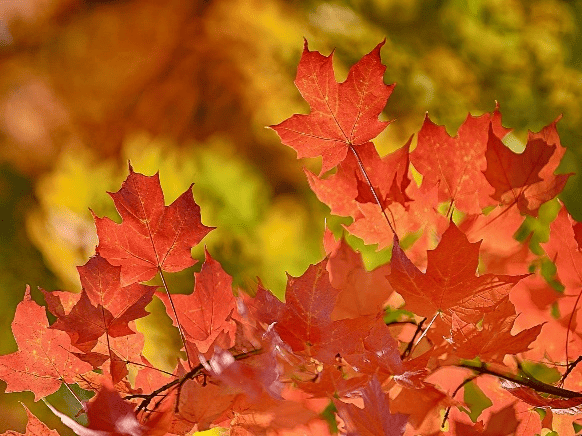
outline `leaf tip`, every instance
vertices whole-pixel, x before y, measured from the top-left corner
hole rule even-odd
[[[25,289],[24,300],[28,301],[31,300],[31,291],[30,286],[31,285],[27,284]]]

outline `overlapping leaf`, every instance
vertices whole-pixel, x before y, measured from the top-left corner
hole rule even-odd
[[[530,133],[528,139],[525,150],[521,153],[515,153],[503,144],[494,130],[490,129],[486,153],[487,167],[483,174],[495,189],[492,197],[500,203],[511,206],[516,205],[522,213],[537,216],[539,207],[545,202],[553,198],[561,192],[571,174],[554,175],[565,150],[560,144],[556,129],[558,119],[538,133]]]
[[[334,401],[340,417],[344,420],[346,429],[346,434],[350,436],[403,436],[407,418],[404,414],[391,414],[388,404],[388,395],[383,392],[380,384],[376,378],[373,378],[371,381],[361,392],[364,405],[363,410],[352,404],[346,404],[338,400]]]
[[[363,351],[363,344],[362,339],[366,337],[373,325],[373,317],[362,317],[332,321],[331,317],[339,292],[330,282],[328,273],[326,269],[328,261],[324,260],[316,265],[310,265],[305,273],[300,277],[289,276],[285,296],[286,300],[284,304],[279,301],[264,289],[260,289],[255,300],[250,308],[256,318],[267,325],[273,324],[275,330],[281,338],[293,351],[315,357],[324,362],[333,362],[337,354],[346,355]]]
[[[217,261],[206,251],[206,259],[199,273],[195,273],[195,285],[193,293],[186,295],[172,295],[178,318],[177,321],[169,300],[166,295],[159,295],[166,307],[167,312],[175,325],[181,324],[187,342],[194,344],[199,353],[207,353],[214,343],[226,349],[234,346],[234,338],[237,327],[234,321],[238,317],[236,302],[232,290],[232,277],[225,272]]]
[[[365,269],[361,255],[353,250],[344,239],[336,242],[328,239],[329,243],[325,245],[329,258],[327,268],[332,286],[340,291],[331,316],[332,319],[354,318],[367,315],[376,315],[381,312],[383,305],[393,291],[386,277],[390,270],[389,265],[383,265],[370,272]]]
[[[489,194],[493,192],[482,172],[486,167],[485,152],[487,145],[489,125],[501,138],[510,130],[502,128],[500,112],[497,108],[493,114],[485,114],[479,117],[468,116],[455,137],[449,136],[444,127],[434,124],[427,115],[418,136],[418,145],[411,155],[410,159],[414,166],[423,176],[423,185],[432,186],[438,186],[438,196],[439,202],[453,202],[457,209],[470,213],[480,213],[483,208],[491,204]]]
[[[392,270],[388,278],[393,288],[404,297],[408,309],[422,316],[431,318],[438,312],[442,312],[447,318],[454,313],[467,322],[477,322],[484,313],[494,308],[503,297],[507,296],[512,286],[525,276],[515,276],[487,274],[480,276],[476,276],[480,243],[469,243],[465,236],[452,221],[436,249],[428,252],[428,265],[426,273],[421,272],[408,258],[397,243],[394,243],[391,266]]]
[[[40,306],[31,298],[29,288],[27,288],[23,301],[19,303],[12,325],[13,333],[18,346],[18,351],[0,357],[0,378],[7,383],[6,392],[24,391],[28,390],[33,392],[37,400],[55,392],[59,389],[62,383],[72,383],[78,375],[92,370],[92,366],[78,359],[72,354],[73,350],[68,335],[61,331],[50,329],[44,308]]]
[[[88,351],[93,348],[98,338],[105,334],[112,337],[118,337],[135,333],[128,326],[129,322],[147,315],[144,307],[151,302],[156,287],[135,283],[122,287],[120,279],[121,267],[111,265],[108,261],[97,255],[89,260],[85,265],[78,268],[83,289],[80,297],[70,310],[65,311],[61,298],[62,294],[44,292],[51,312],[59,319],[50,328],[66,331],[71,337],[73,344],[83,351]]]
[[[451,335],[452,347],[456,356],[466,359],[471,359],[478,357],[489,362],[502,362],[505,355],[510,354],[514,355],[527,351],[530,345],[540,333],[542,325],[535,326],[512,335],[511,331],[516,317],[514,305],[506,297],[496,306],[494,311],[485,314],[479,329],[475,324],[466,323],[454,314],[452,318],[452,328]]]

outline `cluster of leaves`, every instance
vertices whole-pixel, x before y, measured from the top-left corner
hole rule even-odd
[[[98,395],[83,405],[87,426],[49,406],[79,436],[184,434],[219,426],[230,435],[391,435],[440,433],[501,435],[541,433],[544,428],[569,436],[581,428],[576,421],[580,414],[582,373],[576,368],[582,357],[582,335],[578,329],[582,258],[582,227],[573,221],[563,205],[550,228],[550,237],[538,254],[514,238],[527,216],[536,217],[542,205],[558,196],[570,175],[554,174],[565,150],[560,144],[555,121],[538,133],[530,133],[524,152],[516,154],[501,142],[510,131],[502,126],[499,109],[479,117],[468,116],[454,138],[426,117],[413,152],[409,151],[412,140],[393,153],[381,158],[371,142],[389,123],[377,120],[394,88],[383,83],[384,67],[379,59],[382,43],[352,67],[345,82],[336,83],[331,57],[309,50],[306,42],[295,84],[311,107],[310,115],[297,115],[271,128],[302,157],[322,157],[321,175],[306,172],[311,188],[334,214],[353,218],[345,230],[380,248],[392,245],[392,262],[367,271],[359,254],[328,231],[324,238],[326,257],[299,277],[288,276],[285,303],[274,297],[259,280],[255,297],[232,289],[232,279],[208,252],[190,295],[171,295],[164,275],[193,266],[191,251],[212,229],[201,224],[200,211],[189,189],[167,207],[157,175],[147,176],[132,171],[119,191],[111,195],[123,222],[94,216],[99,240],[95,255],[78,269],[82,285],[81,294],[43,290],[48,309],[56,320],[49,324],[44,308],[32,300],[28,289],[12,324],[19,351],[0,357],[0,378],[7,383],[7,392],[30,390],[38,400],[74,382]],[[155,296],[163,302],[183,341],[184,350],[171,374],[155,368],[142,355],[143,335],[135,329],[135,320],[147,316],[145,307]],[[51,431],[29,413],[28,433],[47,434]],[[145,284],[158,275],[163,286]]]

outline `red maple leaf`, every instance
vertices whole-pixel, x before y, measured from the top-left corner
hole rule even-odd
[[[50,310],[58,319],[50,328],[66,331],[70,335],[73,345],[84,351],[89,351],[95,344],[97,339],[104,334],[113,337],[128,335],[136,333],[127,326],[130,321],[146,316],[145,306],[150,303],[156,288],[155,286],[149,286],[136,283],[122,287],[120,280],[121,267],[112,265],[98,254],[89,260],[84,266],[78,267],[81,282],[83,290],[79,299],[69,311],[65,310],[61,299],[62,293],[52,293],[43,291]],[[65,305],[70,304],[70,300],[68,296]]]
[[[113,316],[115,320],[122,320],[126,322],[148,315],[144,308],[151,300],[153,293],[157,287],[144,285],[135,283],[127,286],[121,286],[121,267],[112,265],[105,259],[97,254],[84,265],[78,267],[79,274],[82,287],[92,304],[96,306],[100,305],[109,311]]]
[[[438,312],[448,318],[454,313],[466,322],[477,322],[485,312],[493,309],[503,297],[507,296],[511,287],[526,276],[518,276],[486,274],[481,276],[476,276],[480,242],[470,243],[465,236],[452,221],[436,249],[428,252],[428,264],[426,273],[421,272],[407,257],[396,240],[393,246],[391,266],[392,270],[388,278],[393,288],[404,297],[408,309],[421,316],[431,318]]]
[[[343,356],[355,353],[363,352],[363,340],[373,326],[374,318],[361,316],[357,318],[332,321],[331,317],[339,291],[332,286],[326,269],[328,261],[326,259],[315,265],[310,265],[304,274],[299,277],[289,276],[285,295],[286,302],[282,303],[260,286],[255,299],[249,301],[249,308],[257,319],[267,325],[271,325],[283,341],[296,353],[302,353],[328,363],[335,361],[335,357],[338,353]]]
[[[446,229],[448,221],[437,209],[438,202],[437,197],[438,186],[429,187],[424,185],[419,188],[412,183],[407,191],[413,200],[404,207],[399,203],[394,202],[385,209],[386,214],[392,222],[396,234],[402,239],[409,234],[418,232],[421,236],[414,244],[411,249],[414,257],[422,259],[426,254],[426,249],[434,245],[433,240]],[[378,244],[378,250],[392,245],[394,235],[387,224],[386,219],[379,207],[372,203],[362,203],[357,206],[361,213],[350,225],[345,227],[350,233],[363,239],[366,244]]]
[[[395,85],[384,85],[383,76],[386,67],[380,62],[380,50],[384,43],[378,44],[374,50],[364,57],[350,69],[346,82],[339,84],[335,79],[332,63],[332,54],[326,57],[315,51],[309,51],[306,40],[303,53],[298,68],[295,83],[303,98],[309,103],[311,110],[309,115],[297,114],[277,125],[271,126],[279,135],[283,143],[297,150],[298,158],[322,156],[322,174],[344,160],[350,146],[358,146],[368,142],[384,130],[389,123],[377,120],[382,111]]]
[[[503,144],[491,127],[486,151],[487,167],[483,174],[496,191],[491,196],[500,203],[511,206],[516,205],[522,213],[537,216],[539,207],[545,202],[553,198],[561,192],[571,174],[553,175],[565,150],[555,140],[557,133],[554,134],[556,121],[538,134],[530,133],[525,150],[521,153],[516,153]]]
[[[66,333],[48,328],[49,327],[44,308],[31,299],[28,286],[23,300],[18,304],[12,326],[12,330],[18,347],[18,351],[0,357],[0,379],[4,380],[7,384],[6,392],[12,392],[28,390],[34,393],[36,401],[55,392],[60,388],[62,383],[73,383],[77,375],[93,370],[92,366],[80,360],[72,354],[72,349],[69,338]]]
[[[401,359],[397,341],[392,336],[389,328],[380,317],[364,339],[364,348],[362,354],[355,354],[351,356],[345,356],[346,360],[361,373],[371,375],[378,373],[382,373],[390,375],[401,376],[406,379],[410,374],[404,376],[406,369]]]
[[[460,422],[454,422],[454,434],[458,436],[506,436],[515,435],[519,424],[517,418],[515,409],[512,404],[490,415],[486,428],[481,421],[474,425],[471,425]]]
[[[227,274],[216,260],[215,261],[206,250],[205,254],[206,258],[200,272],[195,274],[195,284],[194,291],[188,295],[176,294],[172,296],[178,319],[184,332],[186,341],[194,345],[199,353],[207,353],[211,346],[215,343],[223,348],[227,349],[233,346],[237,326],[234,320],[238,318],[236,302],[232,290],[232,277]],[[160,294],[159,297],[166,306],[166,310],[176,327],[178,322],[171,306],[169,298],[165,295]]]
[[[333,400],[339,415],[345,423],[346,435],[351,436],[400,436],[404,434],[404,430],[408,419],[406,415],[400,414],[391,414],[389,407],[389,395],[383,392],[380,384],[377,378],[373,377],[371,381],[361,391],[364,407],[360,408],[352,404],[347,404],[338,400]]]
[[[386,277],[390,270],[389,265],[383,265],[372,271],[367,271],[364,266],[362,256],[351,248],[344,239],[336,242],[329,239],[326,248],[329,258],[327,268],[332,286],[340,291],[331,318],[334,320],[346,318],[356,318],[363,315],[376,315],[381,312],[384,303],[392,293],[392,289]]]
[[[358,205],[362,203],[376,203],[369,185],[363,178],[362,172],[355,155],[350,154],[340,163],[336,173],[326,178],[320,178],[309,171],[305,170],[310,186],[319,199],[330,207],[332,213],[336,215],[349,216],[356,218],[361,215]],[[380,202],[384,208],[395,202],[405,205],[410,200],[405,191],[410,183],[409,172],[409,141],[405,146],[381,158],[372,143],[364,144],[358,148],[358,155],[363,166],[379,197]]]
[[[200,382],[195,379],[193,380],[188,380],[182,385],[176,409],[176,420],[181,422],[182,426],[189,431],[194,425],[196,431],[202,431],[210,428],[210,424],[226,411],[231,408],[234,400],[238,393],[226,390],[224,386],[213,383]],[[178,434],[184,434],[187,432],[181,432]]]
[[[476,357],[492,362],[502,363],[505,354],[516,354],[527,351],[529,346],[536,338],[542,329],[542,325],[538,325],[522,331],[514,335],[510,334],[517,316],[514,306],[506,296],[496,307],[494,311],[485,314],[480,329],[474,324],[465,322],[453,313],[451,336],[453,352],[456,356],[465,359],[472,359]]]
[[[468,115],[455,137],[449,136],[444,127],[434,124],[427,115],[418,136],[418,144],[416,148],[411,154],[410,158],[413,165],[423,176],[423,185],[432,186],[438,186],[438,202],[453,202],[457,209],[470,213],[481,213],[482,209],[492,203],[489,195],[492,191],[482,172],[486,166],[486,162],[484,154],[487,146],[488,132],[490,124],[498,136],[502,137],[510,131],[501,126],[501,115],[497,107],[493,114],[485,114],[479,117]]]
[[[163,194],[157,172],[154,176],[147,176],[134,172],[130,164],[130,173],[118,192],[110,194],[123,221],[120,225],[108,218],[100,218],[94,215],[99,241],[97,253],[114,265],[121,266],[121,279],[123,285],[149,280],[154,277],[159,270],[174,272],[180,271],[194,264],[195,260],[191,256],[191,248],[199,243],[212,228],[204,226],[201,222],[199,206],[195,203],[190,188],[179,197],[169,206],[165,206]]]
[[[275,329],[283,341],[290,345],[294,352],[307,349],[320,341],[323,330],[331,324],[331,315],[339,292],[331,285],[326,267],[328,263],[325,259],[316,265],[310,265],[304,274],[299,277],[288,276],[287,286],[285,296],[286,302],[282,303],[275,298],[271,298],[269,292],[264,290],[256,295],[255,305],[262,306],[265,310],[260,313],[255,312],[257,317],[262,317],[261,321],[270,324],[276,322]]]
[[[556,265],[560,281],[566,288],[566,293],[572,295],[577,295],[580,291],[580,287],[582,283],[582,252],[575,237],[575,227],[576,223],[563,205],[556,218],[550,225],[550,237],[548,242],[542,245],[550,259],[552,259]]]
[[[559,299],[555,297],[557,309],[561,315],[560,320],[549,319],[549,324],[542,333],[542,337],[557,338],[561,339],[547,343],[546,349],[555,349],[556,357],[568,359],[582,351],[582,338],[577,327],[582,321],[582,314],[580,300],[582,280],[582,252],[575,237],[575,222],[563,205],[556,218],[550,225],[550,234],[549,241],[542,245],[548,256],[554,262],[557,269],[557,277],[565,288]]]

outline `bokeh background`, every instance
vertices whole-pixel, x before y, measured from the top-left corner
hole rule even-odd
[[[218,227],[203,242],[242,289],[251,289],[257,277],[282,297],[287,273],[298,275],[322,256],[321,239],[326,221],[335,227],[343,221],[329,217],[327,207],[320,205],[306,184],[302,166],[318,171],[318,160],[297,162],[294,151],[280,144],[275,132],[264,127],[309,110],[292,83],[305,37],[312,48],[327,55],[333,48],[338,79],[343,80],[349,67],[386,37],[381,57],[387,66],[385,81],[398,83],[383,116],[394,121],[375,143],[382,155],[401,146],[421,125],[426,111],[453,135],[468,113],[491,112],[499,101],[505,126],[514,128],[515,139],[524,143],[528,130],[537,131],[563,113],[558,129],[568,151],[559,171],[582,173],[582,1],[548,0],[351,0],[339,1],[231,0],[128,0],[122,1],[74,0],[1,0],[0,13],[0,355],[17,350],[10,327],[15,309],[29,283],[38,302],[43,301],[37,288],[80,291],[76,268],[93,254],[97,239],[89,208],[99,215],[117,216],[106,191],[117,191],[128,172],[128,159],[139,173],[154,174],[158,169],[168,204],[194,182],[194,195],[202,210],[203,223]],[[24,432],[26,418],[20,400],[52,427],[59,424],[42,403],[34,404],[30,394],[4,394],[5,384],[0,381],[0,434],[10,428]],[[582,180],[574,175],[562,196],[573,216],[582,221]],[[178,344],[159,313],[154,318],[161,327],[143,325],[158,341],[175,350]],[[171,278],[171,288],[178,293],[192,291],[192,269]],[[162,366],[169,363],[173,354],[150,344],[147,352]],[[64,390],[50,398],[62,410],[78,410]],[[379,260],[372,247],[364,247],[352,238],[350,242],[367,253],[370,265]],[[202,246],[193,255],[202,257]]]

